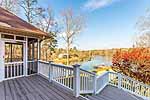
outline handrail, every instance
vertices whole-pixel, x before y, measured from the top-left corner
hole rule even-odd
[[[120,74],[123,76],[127,78],[136,82],[137,82],[142,85],[150,88],[150,85],[145,84],[142,82],[140,82],[130,77],[123,74]]]
[[[38,60],[39,62],[49,64],[49,62],[41,60]]]
[[[60,64],[51,63],[52,67],[53,66],[64,68],[73,70],[73,67],[72,66],[68,66]]]
[[[150,86],[147,85],[143,83],[131,78],[131,77],[121,74],[122,73],[109,72],[109,75],[115,74],[114,75],[112,78],[110,75],[109,80],[109,84],[115,86],[124,90],[131,93],[143,98],[144,99],[150,99]]]
[[[88,71],[81,68],[80,69],[80,70],[90,74],[95,75],[95,73],[91,72]]]
[[[23,61],[18,61],[20,62],[8,62],[4,64],[14,64],[19,63],[23,63]]]
[[[80,94],[93,93],[98,93],[102,91],[105,86],[110,85],[111,85],[115,86],[124,90],[132,93],[145,99],[150,98],[150,86],[136,80],[132,79],[132,78],[122,74],[114,72],[110,72],[110,71],[104,73],[98,76],[96,76],[96,74],[92,72],[90,72],[80,68],[75,70],[76,67],[69,66],[58,64],[51,63],[43,61],[39,61],[40,65],[40,73],[47,77],[50,81],[56,82],[60,84],[73,91],[74,91],[75,87],[73,86],[76,86],[78,90],[79,89],[78,93]],[[78,80],[78,82],[74,82],[77,80]],[[79,72],[76,72],[77,71]],[[80,74],[77,74],[78,73]],[[75,78],[76,77],[78,78]]]

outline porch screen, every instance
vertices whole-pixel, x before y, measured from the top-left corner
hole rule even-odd
[[[5,62],[16,62],[23,61],[23,44],[19,43],[6,43],[5,46]]]

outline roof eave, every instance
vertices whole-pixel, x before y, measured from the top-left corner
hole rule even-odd
[[[8,27],[0,26],[0,32],[8,33],[17,35],[21,35],[26,36],[39,38],[42,39],[49,38],[51,37],[47,34],[49,33],[44,32],[40,32],[39,34],[39,32],[29,31],[21,29],[14,28]]]

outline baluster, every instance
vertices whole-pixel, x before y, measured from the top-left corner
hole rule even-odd
[[[22,74],[22,63],[20,63],[20,67],[21,65],[20,70],[21,76]]]
[[[14,78],[16,75],[16,64],[14,64]]]
[[[19,66],[20,65],[16,64],[17,68],[17,76],[19,76]]]
[[[69,74],[70,78],[69,79],[70,83],[69,83],[71,88],[73,88],[72,81],[72,76],[73,78],[72,74],[72,70],[70,70],[70,76]]]
[[[85,84],[84,86],[85,82],[84,72],[82,72],[83,82],[82,81],[83,91],[85,88]]]
[[[63,83],[67,86],[66,82],[67,84],[66,80],[67,76],[67,70],[66,68],[64,75],[65,73],[65,78],[64,82],[66,83]]]
[[[61,84],[60,80],[61,82],[61,77],[60,79],[61,74],[61,70],[58,66],[57,70],[57,74],[58,80]]]
[[[57,68],[59,69],[58,72],[59,78],[59,82],[62,83],[61,77],[62,73],[62,69],[61,68]]]
[[[67,80],[68,82],[67,83],[69,87],[69,89],[70,87],[71,89],[69,80],[70,74],[69,76],[70,72],[70,68],[68,71],[68,76]]]
[[[87,85],[88,81],[89,80],[87,80],[89,76],[88,77],[87,73],[85,73],[85,90],[88,90],[88,83]],[[90,84],[89,83],[89,85],[90,85]]]
[[[62,76],[61,74],[62,78],[62,83],[64,86],[64,69],[62,67]]]
[[[9,64],[7,64],[7,79],[9,76]]]
[[[121,75],[122,74],[118,73],[118,88],[121,88],[121,81],[122,77],[121,79]]]
[[[13,64],[11,64],[10,69],[10,77],[12,77],[12,68]]]
[[[63,73],[64,75],[64,70],[65,69],[61,68],[61,74],[62,72],[61,76],[60,74],[62,83],[64,86],[64,78]]]
[[[63,69],[63,83],[65,86],[65,73],[66,69]]]

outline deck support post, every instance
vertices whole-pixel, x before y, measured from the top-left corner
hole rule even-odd
[[[118,73],[118,88],[121,89],[121,77],[122,77],[121,73]]]
[[[72,66],[74,67],[73,73],[74,71],[74,76],[73,85],[74,95],[75,97],[79,97],[80,93],[80,65],[77,64]]]
[[[53,61],[49,61],[49,82],[52,82],[53,78],[53,66],[51,65]]]

